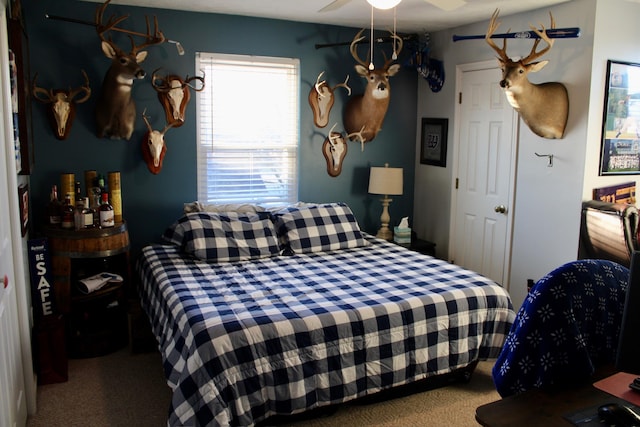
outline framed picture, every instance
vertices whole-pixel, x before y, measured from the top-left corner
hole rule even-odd
[[[599,175],[613,175],[640,174],[640,64],[608,60],[606,76],[600,163]]]
[[[447,135],[448,123],[448,119],[438,118],[422,118],[421,144],[420,159],[420,164],[425,164],[446,167]]]
[[[26,234],[29,223],[29,202],[28,185],[24,184],[19,186],[18,191],[19,203],[19,207],[21,215],[21,232],[23,238]]]

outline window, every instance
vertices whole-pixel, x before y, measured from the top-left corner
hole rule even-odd
[[[206,75],[205,89],[197,94],[197,137],[198,149],[197,158],[198,200],[204,203],[250,203],[272,206],[295,202],[298,198],[297,182],[299,126],[299,63],[297,59],[199,53],[196,56],[196,70],[203,70]]]

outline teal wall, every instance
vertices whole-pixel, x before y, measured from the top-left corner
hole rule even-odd
[[[32,110],[35,163],[30,181],[32,213],[36,227],[41,223],[51,184],[60,184],[60,173],[73,172],[82,183],[85,170],[94,169],[101,173],[121,171],[123,214],[128,224],[134,252],[147,243],[158,241],[163,230],[182,214],[182,203],[196,200],[196,115],[194,97],[188,107],[185,125],[166,132],[167,152],[160,175],[151,174],[143,161],[140,146],[146,127],[139,115],[145,107],[155,130],[164,127],[164,115],[148,77],[155,68],[162,67],[165,72],[182,76],[195,74],[195,53],[200,51],[299,58],[301,62],[299,199],[305,201],[344,201],[350,205],[364,230],[375,233],[378,226],[381,207],[378,197],[367,195],[369,166],[382,166],[386,161],[393,167],[404,167],[404,196],[395,196],[390,208],[392,223],[396,224],[402,216],[412,216],[418,79],[414,70],[404,67],[391,81],[392,93],[390,106],[381,133],[361,152],[359,143],[350,142],[341,175],[333,179],[327,173],[321,146],[333,123],[342,124],[342,109],[348,98],[345,90],[339,89],[329,125],[323,129],[315,128],[307,96],[319,72],[323,71],[330,85],[340,84],[348,73],[354,94],[362,93],[364,82],[355,72],[348,46],[316,49],[315,44],[350,41],[359,29],[235,16],[109,5],[104,16],[131,14],[121,27],[144,32],[144,14],[157,16],[161,29],[167,38],[180,41],[187,53],[180,57],[174,45],[168,43],[148,48],[149,55],[143,64],[148,74],[146,79],[135,82],[133,92],[138,112],[135,130],[130,141],[101,139],[96,136],[94,111],[102,80],[111,62],[103,55],[94,27],[45,18],[45,14],[92,21],[97,3],[68,0],[45,1],[23,0],[27,33],[29,39],[31,75],[38,73],[38,85],[47,88],[77,87],[83,83],[81,68],[87,72],[92,90],[91,99],[77,107],[77,114],[69,139],[61,141],[54,137],[46,115],[45,105],[33,100]],[[130,45],[128,39],[116,34],[113,39],[126,51]],[[255,96],[269,96],[269,87],[265,91]]]

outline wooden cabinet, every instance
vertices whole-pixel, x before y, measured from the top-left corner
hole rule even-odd
[[[45,233],[48,238],[52,262],[53,284],[56,307],[66,317],[67,350],[70,357],[92,357],[106,354],[125,346],[128,340],[126,304],[127,289],[130,285],[129,238],[126,223],[122,222],[112,228],[80,230],[47,229]],[[79,280],[103,272],[115,273],[123,277],[123,283],[110,283],[95,292],[84,294],[77,288]]]

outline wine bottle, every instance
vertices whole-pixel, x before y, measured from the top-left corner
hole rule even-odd
[[[72,192],[68,192],[65,197],[64,205],[62,206],[61,223],[62,228],[67,229],[74,229],[74,213],[75,211],[71,201],[74,193]]]
[[[114,227],[115,223],[114,222],[114,212],[113,208],[109,202],[108,197],[108,193],[104,191],[101,195],[102,199],[102,202],[99,208],[100,226],[103,228]]]
[[[53,185],[51,189],[50,200],[47,208],[48,222],[49,226],[60,227],[61,225],[61,212],[62,206],[58,198],[57,189],[57,185]]]

